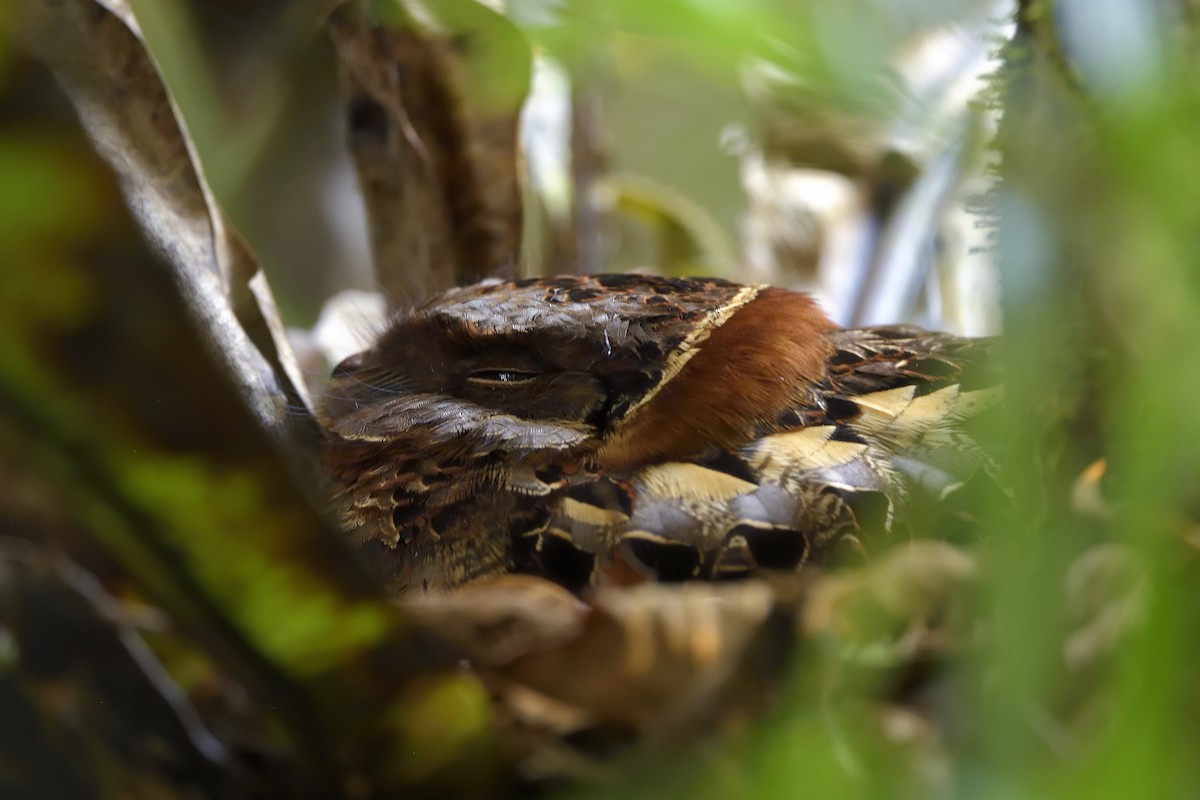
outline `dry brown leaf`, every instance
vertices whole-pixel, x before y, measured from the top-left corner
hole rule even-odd
[[[654,584],[597,590],[583,601],[560,587],[529,576],[508,576],[448,593],[411,599],[405,604],[416,618],[458,646],[493,694],[505,744],[529,775],[568,774],[583,776],[598,765],[586,758],[591,747],[687,740],[725,730],[761,710],[779,688],[796,635],[797,593],[779,590],[764,581],[724,584]]]
[[[135,15],[125,0],[65,0],[53,3],[25,2],[20,27],[25,44],[50,66],[71,99],[98,152],[116,172],[128,204],[145,233],[171,269],[176,284],[217,359],[234,381],[259,423],[279,446],[295,453],[310,437],[295,435],[311,426],[311,403],[265,279],[243,239],[234,231],[208,186],[183,122],[142,39]]]
[[[396,3],[394,19],[376,20],[363,2],[346,2],[331,18],[328,27],[341,63],[350,141],[368,214],[378,284],[392,306],[401,306],[441,290],[492,276],[511,277],[518,262],[522,224],[522,203],[518,172],[518,118],[529,81],[531,54],[523,36],[506,18],[474,2],[439,3],[436,18],[416,3]]]
[[[860,569],[721,584],[654,584],[599,588],[581,599],[558,586],[530,576],[512,575],[449,592],[405,599],[404,604],[413,616],[456,646],[491,690],[508,746],[533,774],[585,774],[597,765],[584,758],[590,747],[686,740],[728,730],[764,711],[785,687],[790,653],[803,638],[832,638],[850,649],[877,644],[885,636],[891,665],[898,668],[944,651],[961,631],[961,602],[977,577],[974,558],[962,550],[943,542],[915,541]]]

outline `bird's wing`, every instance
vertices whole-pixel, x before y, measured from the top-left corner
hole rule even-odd
[[[627,475],[582,474],[560,491],[546,526],[527,533],[517,551],[519,569],[543,573],[572,586],[594,581],[715,579],[739,576],[761,569],[791,570],[837,550],[852,549],[899,528],[928,535],[945,531],[945,519],[964,520],[963,505],[952,502],[963,488],[981,482],[995,489],[993,464],[970,431],[968,422],[996,404],[1000,391],[990,340],[968,339],[904,326],[836,331],[828,377],[806,401],[762,425],[759,435],[739,448],[712,452],[701,458],[645,466]]]

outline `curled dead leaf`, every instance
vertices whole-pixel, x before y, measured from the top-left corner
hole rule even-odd
[[[18,27],[25,45],[52,68],[74,105],[97,151],[116,173],[127,202],[147,237],[165,260],[195,322],[226,373],[233,379],[259,424],[282,450],[306,455],[313,427],[309,397],[266,282],[245,242],[233,229],[209,188],[183,122],[143,41],[135,15],[124,0],[65,0],[55,3],[24,2]]]

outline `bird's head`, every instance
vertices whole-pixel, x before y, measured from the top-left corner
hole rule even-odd
[[[753,422],[777,414],[823,374],[828,351],[824,333],[832,326],[806,296],[777,289],[739,285],[713,279],[678,279],[636,275],[599,275],[484,283],[447,292],[397,319],[372,348],[346,360],[336,370],[324,411],[330,431],[344,441],[376,445],[414,438],[465,456],[503,453],[506,458],[539,460],[561,454],[594,459],[601,468],[620,470],[655,461],[687,457],[713,444],[728,445],[746,436]]]

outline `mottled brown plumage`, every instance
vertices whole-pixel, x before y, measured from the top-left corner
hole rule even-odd
[[[478,284],[444,293],[395,321],[374,347],[339,365],[324,410],[328,441],[326,456],[339,520],[398,589],[447,587],[506,572],[538,573],[575,589],[591,583],[736,577],[759,569],[791,570],[871,531],[893,529],[917,496],[943,498],[986,466],[986,459],[960,426],[995,394],[981,342],[903,326],[844,331],[828,321],[806,295],[775,288],[739,285],[718,280],[599,275]]]

